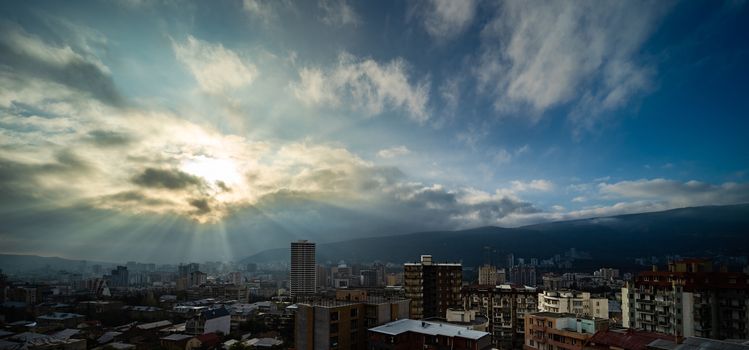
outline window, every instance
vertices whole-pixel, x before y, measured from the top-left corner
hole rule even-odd
[[[339,318],[339,313],[336,311],[331,311],[330,316],[330,320],[333,321],[337,321]]]
[[[333,348],[338,347],[338,337],[336,336],[330,338],[330,347]]]
[[[350,324],[350,329],[351,327],[352,331],[355,331],[358,327],[358,321],[356,320],[352,320]]]
[[[358,313],[358,309],[354,308],[353,307],[350,311],[350,316],[353,317],[357,317]]]
[[[334,323],[330,325],[330,333],[337,333],[338,331],[338,323]]]

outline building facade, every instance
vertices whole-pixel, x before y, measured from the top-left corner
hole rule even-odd
[[[609,303],[607,298],[593,298],[590,293],[569,290],[567,291],[544,291],[538,294],[538,311],[542,312],[565,313],[569,313],[580,316],[603,318],[609,318],[609,312],[608,307]]]
[[[535,288],[523,286],[505,284],[497,286],[467,286],[462,289],[462,295],[463,307],[467,310],[477,310],[479,314],[486,315],[489,319],[489,330],[494,346],[501,349],[518,349],[523,347],[525,330],[524,323],[524,318],[526,314],[537,312],[538,293]]]
[[[316,293],[316,288],[317,272],[316,267],[315,244],[306,240],[301,240],[291,243],[290,279],[289,280],[291,296],[310,295]]]
[[[395,298],[391,299],[387,298],[367,297],[365,300],[351,301],[347,300],[325,299],[312,300],[296,304],[294,335],[296,349],[309,350],[344,349],[363,350],[367,348],[367,329],[398,319],[404,319],[408,317],[409,303],[408,299]]]
[[[404,263],[404,283],[405,297],[411,300],[410,318],[419,319],[433,317],[444,317],[448,309],[452,307],[459,307],[461,303],[462,269],[462,265],[458,263],[433,263],[431,255],[422,255],[419,263]]]
[[[749,335],[749,280],[746,273],[738,272],[713,271],[712,264],[704,260],[693,259],[670,263],[667,271],[659,271],[654,266],[653,270],[640,273],[633,282],[622,288],[622,322],[624,327],[634,328],[686,337],[697,337],[719,339],[746,339]]]
[[[601,318],[581,318],[574,314],[564,313],[539,312],[525,315],[525,342],[522,349],[529,350],[582,350],[590,338],[595,334],[608,328],[608,320]]]

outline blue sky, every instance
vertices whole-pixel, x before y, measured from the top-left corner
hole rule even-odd
[[[749,11],[744,1],[587,1],[565,2],[517,1],[208,1],[7,2],[0,5],[0,184],[0,242],[5,252],[117,260],[181,261],[189,258],[229,260],[302,238],[325,241],[426,230],[458,229],[488,225],[517,226],[540,222],[653,211],[689,206],[749,203],[749,125],[747,96]]]

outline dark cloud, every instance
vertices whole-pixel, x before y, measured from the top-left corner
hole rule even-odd
[[[92,143],[98,146],[103,147],[111,147],[124,146],[129,144],[135,140],[131,135],[123,133],[111,131],[103,130],[94,130],[89,132],[87,136],[87,140]]]
[[[102,197],[100,201],[104,203],[109,203],[114,202],[135,204],[139,206],[142,205],[155,206],[168,205],[173,203],[167,200],[155,198],[150,197],[139,191],[124,191],[111,195]]]
[[[9,23],[0,23],[0,29],[3,33],[0,37],[0,64],[3,68],[12,67],[12,72],[19,75],[55,82],[89,94],[98,100],[113,106],[124,106],[124,99],[116,87],[112,77],[95,63],[74,52],[68,47],[52,47],[37,37],[29,34],[17,25]]]
[[[144,187],[157,188],[163,188],[175,190],[178,189],[183,189],[192,186],[199,186],[203,185],[203,181],[200,178],[175,169],[166,169],[146,168],[143,172],[132,179],[133,183]]]
[[[198,215],[203,215],[207,214],[211,212],[211,207],[209,203],[209,200],[205,198],[196,198],[198,199],[193,199],[189,201],[189,204],[196,209]]]
[[[74,175],[88,172],[92,169],[89,163],[79,157],[69,150],[64,150],[55,154],[55,161],[39,164],[30,164],[7,159],[0,158],[0,184],[18,183],[22,182],[31,184],[38,175],[51,174],[55,174]]]

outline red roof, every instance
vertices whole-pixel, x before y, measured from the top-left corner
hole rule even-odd
[[[628,329],[625,331],[607,330],[597,332],[593,337],[589,339],[589,344],[604,345],[608,347],[612,346],[624,349],[625,350],[645,350],[648,344],[657,339],[674,340],[674,337],[666,334]]]

